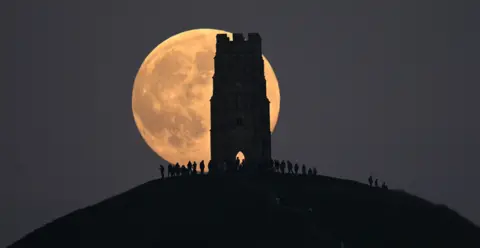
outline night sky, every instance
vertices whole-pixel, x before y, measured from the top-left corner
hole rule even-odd
[[[158,177],[157,165],[164,162],[143,141],[135,125],[131,110],[131,97],[134,77],[147,54],[158,44],[176,33],[195,28],[215,28],[235,32],[259,32],[263,39],[263,51],[277,73],[281,92],[281,106],[279,122],[271,140],[274,158],[295,160],[317,168],[320,174],[366,182],[369,173],[388,183],[391,188],[402,189],[437,203],[445,204],[480,225],[480,121],[479,112],[480,55],[479,8],[477,1],[259,1],[98,1],[8,1],[11,6],[2,5],[2,30],[3,57],[7,63],[2,69],[2,105],[0,175],[0,247],[9,244],[42,225],[77,209],[90,205]]]

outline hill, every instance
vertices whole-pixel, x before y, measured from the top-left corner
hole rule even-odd
[[[453,211],[442,205],[436,205],[404,192],[371,187],[357,182],[321,176],[295,176],[275,174],[265,177],[217,176],[190,176],[151,181],[92,206],[72,212],[34,231],[10,246],[10,248],[49,247],[187,247],[341,247],[340,243],[347,247],[480,247],[480,229]]]

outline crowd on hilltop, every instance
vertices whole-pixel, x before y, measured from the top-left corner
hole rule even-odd
[[[186,166],[178,163],[174,164],[168,164],[167,168],[161,164],[159,168],[162,180],[166,176],[171,177],[196,175],[198,174],[203,175],[207,174],[205,170],[207,167],[210,175],[218,172],[242,172],[244,168],[244,163],[237,158],[234,164],[229,165],[224,161],[223,166],[219,167],[213,166],[211,159],[206,166],[204,159],[199,164],[189,161]],[[291,161],[279,160],[271,160],[270,163],[269,169],[275,173],[293,175],[312,176],[316,176],[318,172],[316,168],[307,168],[305,164],[300,165],[297,163],[293,164]],[[380,186],[377,178],[374,180],[370,175],[368,179],[369,186],[380,187],[384,189],[389,189],[385,182]],[[164,173],[166,168],[166,174]]]
[[[368,179],[369,186],[371,187],[375,186],[373,187],[380,187],[378,181],[378,179],[373,180],[373,177],[370,175]],[[383,181],[381,187],[381,188],[386,189],[388,189],[388,186],[387,186],[385,181]]]
[[[207,165],[203,159],[198,165],[196,161],[192,162],[190,161],[185,165],[180,165],[179,163],[173,164],[168,164],[168,166],[160,165],[159,169],[161,174],[162,178],[168,177],[183,176],[195,175],[199,174],[202,175],[206,174],[206,168],[208,168],[209,173],[222,172],[239,172],[243,171],[244,167],[244,163],[237,158],[234,164],[229,165],[225,162],[223,166],[217,167],[213,166],[212,161],[209,161]],[[304,175],[313,176],[317,175],[317,168],[307,168],[305,164],[301,165],[301,166],[297,163],[293,164],[292,162],[283,160],[271,160],[269,170],[275,173],[297,175]]]
[[[304,163],[301,167],[300,167],[298,163],[292,164],[292,162],[287,160],[288,161],[282,160],[283,161],[276,160],[272,160],[272,167],[274,171],[274,172],[283,174],[300,175],[298,174],[304,175],[308,175],[313,176],[317,175],[317,169],[315,168],[307,168]],[[301,172],[299,173],[300,168]]]

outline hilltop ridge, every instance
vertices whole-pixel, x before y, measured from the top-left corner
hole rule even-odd
[[[162,180],[153,180],[91,206],[73,212],[34,231],[10,246],[10,248],[29,247],[174,247],[185,246],[210,247],[214,246],[231,247],[340,247],[340,242],[347,247],[480,247],[480,228],[443,205],[436,205],[402,191],[374,188],[358,182],[322,176],[298,176],[275,174],[262,177],[244,177],[235,175],[213,176],[193,176],[175,177]]]

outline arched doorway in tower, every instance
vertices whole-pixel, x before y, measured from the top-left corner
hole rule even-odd
[[[243,166],[243,163],[245,159],[245,156],[243,152],[241,151],[239,151],[236,155],[235,159],[237,159],[234,161],[238,161],[236,160],[238,159],[240,163],[240,167]]]

